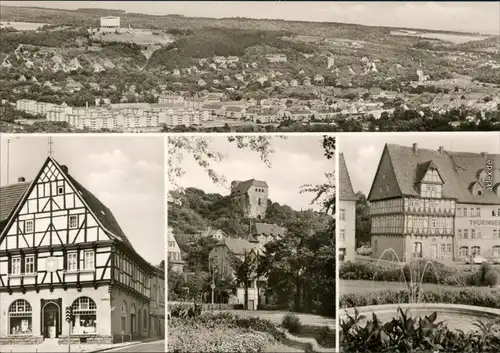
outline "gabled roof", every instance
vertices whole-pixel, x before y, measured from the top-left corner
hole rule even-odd
[[[49,156],[44,163],[34,180],[29,185],[17,200],[7,221],[11,223],[13,214],[24,202],[26,198],[36,185],[35,182],[38,179],[48,163],[51,162],[55,165],[59,172],[66,178],[69,183],[75,190],[82,200],[93,214],[109,236],[127,245],[131,250],[135,251],[132,245],[121,228],[110,210],[96,197],[71,176],[65,167],[64,168],[53,158]],[[10,205],[13,202],[11,196]]]
[[[111,232],[111,236],[124,243],[129,247],[133,248],[131,243],[123,231],[109,208],[108,208],[94,195],[84,187],[70,175],[63,170],[63,172],[73,185],[85,202],[94,213],[96,217],[105,229]]]
[[[285,229],[275,224],[261,223],[254,223],[251,231],[252,235],[266,235],[283,236],[285,233]]]
[[[340,191],[339,196],[339,200],[346,201],[357,201],[357,197],[353,189],[352,185],[345,160],[343,153],[340,153],[339,160],[339,181],[340,185],[339,189]]]
[[[29,187],[30,183],[23,182],[21,183],[13,184],[1,187],[0,188],[0,232],[2,231],[4,226],[5,226],[10,215],[12,213],[18,202]]]
[[[416,182],[422,182],[422,181],[429,170],[430,169],[436,169],[441,179],[442,179],[439,173],[439,169],[432,159],[429,161],[422,163],[420,163],[417,167],[417,171]]]
[[[391,144],[387,144],[386,147],[390,157],[398,185],[403,195],[414,196],[420,196],[414,185],[419,181],[419,169],[426,165],[431,166],[430,162],[434,163],[443,182],[442,193],[443,197],[448,198],[453,198],[462,203],[493,204],[500,204],[500,198],[492,191],[485,187],[482,195],[473,195],[470,190],[470,185],[477,181],[478,170],[485,169],[489,160],[493,168],[492,174],[492,186],[500,182],[500,154],[483,154],[479,153],[443,151],[417,148],[417,153],[414,152],[413,147]]]
[[[256,245],[252,244],[248,240],[239,238],[225,238],[215,245],[216,247],[225,246],[229,249],[229,251],[235,255],[244,255],[246,251],[247,253],[253,250],[256,250]]]
[[[243,181],[233,181],[232,184],[232,190],[231,194],[240,194],[248,192],[251,187],[257,187],[268,188],[268,186],[266,182],[253,179],[249,179],[251,180]],[[233,188],[233,185],[237,185],[235,186]]]

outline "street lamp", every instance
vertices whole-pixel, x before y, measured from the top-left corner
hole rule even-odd
[[[9,183],[9,171],[10,161],[9,163],[10,157],[10,144],[12,141],[19,140],[19,137],[13,137],[15,138],[11,138],[7,139],[7,161],[6,165],[7,181],[7,186]]]

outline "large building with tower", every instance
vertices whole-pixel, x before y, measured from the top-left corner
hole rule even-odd
[[[338,224],[339,234],[337,240],[340,260],[347,260],[351,261],[355,259],[355,248],[356,242],[355,238],[356,228],[356,207],[357,197],[353,189],[349,174],[345,160],[344,155],[341,153],[339,157],[339,194],[338,217]]]
[[[46,340],[62,343],[71,326],[65,319],[65,307],[72,307],[71,336],[73,341],[108,343],[163,336],[165,303],[164,269],[153,266],[138,254],[110,210],[94,195],[71,176],[67,167],[58,163],[54,158],[48,157],[32,182],[28,183],[22,178],[15,184],[1,187],[0,195],[0,343],[40,343]]]
[[[268,186],[266,182],[253,179],[245,181],[232,181],[231,186],[231,196],[232,200],[239,203],[242,211],[247,217],[257,219],[264,219],[266,213],[268,201]]]
[[[415,144],[408,146],[386,144],[384,148],[368,198],[370,205],[372,250],[374,257],[379,257],[385,252],[395,253],[401,261],[411,258],[425,258],[440,261],[460,261],[475,255],[481,255],[487,258],[500,257],[500,154],[460,152],[448,151],[441,147],[437,150],[424,149]]]

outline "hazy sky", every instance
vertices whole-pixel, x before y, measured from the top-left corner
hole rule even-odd
[[[454,132],[452,133],[398,133],[356,134],[342,135],[338,139],[338,148],[343,152],[353,187],[355,192],[362,191],[367,197],[370,190],[383,150],[385,143],[397,144],[411,147],[413,143],[417,143],[419,148],[432,149],[437,150],[439,146],[443,146],[445,150],[463,152],[484,152],[492,154],[500,154],[500,134],[496,133],[468,133]]]
[[[157,265],[165,257],[163,249],[165,229],[164,195],[164,139],[160,137],[112,137],[72,135],[53,137],[53,157],[62,165],[66,165],[71,175],[105,204],[110,209],[137,252],[152,264]],[[33,181],[48,155],[48,137],[23,135],[10,142],[10,170],[9,183],[16,183],[18,177],[23,176],[28,181]],[[6,185],[6,165],[7,153],[6,144],[8,136],[2,133],[0,150],[1,162],[1,186]]]
[[[208,1],[198,2],[194,1],[174,2],[136,2],[128,1],[118,2],[96,1],[91,2],[81,1],[2,1],[6,5],[33,6],[67,9],[88,8],[97,8],[118,9],[130,12],[150,14],[154,15],[179,14],[192,17],[244,17],[326,22],[342,22],[369,25],[449,30],[477,31],[495,34],[500,32],[500,2],[491,1],[485,2],[387,2],[377,1],[355,2],[299,2],[255,1],[250,2],[240,1]]]
[[[301,185],[326,183],[325,173],[334,171],[334,160],[327,160],[322,146],[323,137],[318,135],[311,136],[289,136],[285,139],[273,137],[271,143],[275,152],[270,158],[271,166],[267,167],[260,159],[260,154],[246,149],[238,149],[234,143],[229,143],[225,136],[210,137],[210,147],[212,151],[223,153],[225,158],[220,162],[214,162],[213,167],[217,173],[221,174],[227,179],[227,185],[223,186],[213,183],[206,173],[197,163],[191,155],[185,153],[182,166],[186,173],[180,180],[175,180],[180,187],[195,187],[209,193],[219,193],[223,195],[230,195],[230,182],[234,180],[244,181],[251,179],[266,181],[269,188],[269,198],[274,202],[287,205],[296,210],[307,209],[312,207],[310,203],[315,195],[310,193],[300,194]]]

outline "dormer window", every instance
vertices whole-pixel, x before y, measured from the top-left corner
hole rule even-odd
[[[438,184],[429,184],[424,183],[420,184],[420,193],[421,197],[428,198],[441,198],[442,196],[442,185]]]
[[[437,183],[442,183],[442,181],[437,169],[431,168],[430,168],[425,175],[422,181],[424,182]]]
[[[485,193],[484,192],[483,188],[479,182],[475,182],[472,186],[471,191],[472,194],[477,196],[481,196]]]
[[[477,180],[483,185],[485,185],[487,174],[487,173],[483,168],[482,171],[481,169],[477,175]]]

